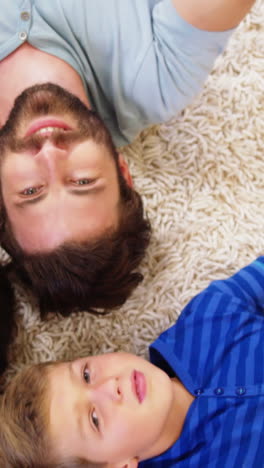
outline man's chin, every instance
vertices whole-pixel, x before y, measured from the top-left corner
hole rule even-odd
[[[0,136],[8,134],[21,133],[21,131],[25,131],[25,127],[29,125],[31,121],[42,117],[53,116],[61,117],[67,115],[79,120],[83,120],[90,111],[78,98],[60,86],[50,83],[44,83],[46,84],[37,85],[30,87],[23,91],[16,99],[7,121],[0,131]]]

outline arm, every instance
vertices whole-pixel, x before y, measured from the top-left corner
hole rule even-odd
[[[254,0],[177,0],[172,0],[173,4],[178,12],[187,22],[200,29],[211,31],[224,31],[236,27],[248,12],[254,3]]]
[[[70,38],[68,47],[80,53],[77,57],[82,67],[82,73],[87,81],[90,100],[110,129],[117,145],[122,145],[132,140],[144,128],[150,125],[166,121],[175,116],[190,103],[195,96],[199,93],[219,54],[223,51],[232,32],[231,26],[239,21],[247,11],[254,0],[97,0],[93,2],[93,8],[89,8],[89,1],[80,0],[78,9],[74,0],[59,2],[63,9],[63,15],[54,13],[54,7],[49,7],[49,14],[45,19],[47,24],[59,31],[61,37]],[[234,6],[235,2],[248,5],[238,16]],[[213,32],[199,29],[204,28],[213,29],[217,27],[228,30]],[[209,5],[217,3],[222,6],[208,12]],[[214,24],[220,17],[220,10],[224,25]],[[204,6],[205,15],[197,14],[204,10],[200,5]]]

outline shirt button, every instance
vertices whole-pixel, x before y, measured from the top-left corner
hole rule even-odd
[[[222,395],[224,393],[224,389],[220,387],[219,387],[215,389],[214,392],[216,395]]]
[[[20,16],[23,21],[29,21],[30,17],[30,13],[27,11],[23,11]]]
[[[236,390],[236,394],[239,396],[243,396],[246,392],[246,388],[244,387],[238,387]]]
[[[203,393],[203,389],[201,388],[197,388],[199,389],[196,389],[194,393],[198,396],[202,394]]]
[[[27,33],[25,31],[21,31],[19,34],[19,39],[24,42],[27,38]]]

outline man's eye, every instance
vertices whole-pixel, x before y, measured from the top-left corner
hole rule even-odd
[[[94,180],[92,179],[85,178],[83,179],[79,179],[73,182],[77,185],[88,185],[94,182]]]
[[[93,409],[91,415],[92,422],[96,429],[99,430],[100,427],[99,420],[96,413],[95,409]]]
[[[90,383],[90,373],[87,367],[85,367],[83,373],[83,377],[86,383]]]
[[[29,187],[27,188],[20,193],[25,196],[29,196],[34,195],[40,191],[41,187]]]

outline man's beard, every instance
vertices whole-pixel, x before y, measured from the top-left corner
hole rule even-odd
[[[57,85],[50,83],[46,83],[28,88],[19,95],[16,99],[13,107],[5,124],[0,130],[0,157],[2,158],[8,150],[15,152],[24,151],[28,149],[41,147],[46,137],[40,134],[31,135],[27,137],[17,137],[22,124],[29,124],[33,119],[49,115],[54,115],[63,117],[66,115],[73,117],[76,124],[75,130],[64,131],[63,129],[57,129],[48,139],[56,144],[72,143],[70,142],[81,141],[88,139],[93,139],[99,144],[103,142],[107,146],[113,148],[111,138],[108,131],[99,117],[82,103],[79,98]]]

